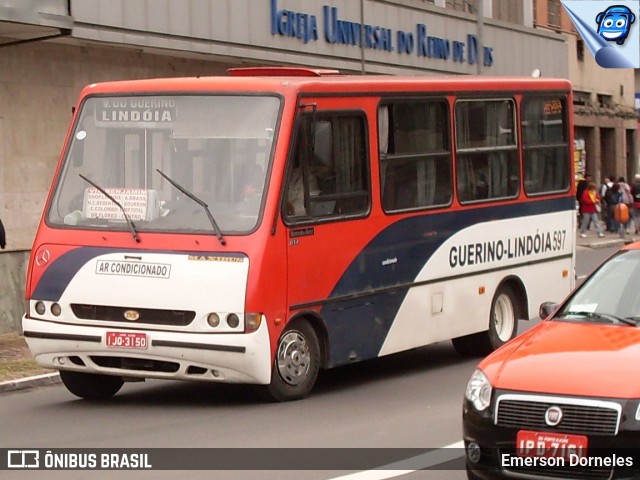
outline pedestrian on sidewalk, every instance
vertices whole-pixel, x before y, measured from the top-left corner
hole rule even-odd
[[[602,220],[604,220],[607,231],[611,232],[615,231],[613,223],[614,221],[610,214],[607,202],[608,193],[614,183],[613,181],[614,177],[604,177],[603,182],[600,188],[599,193],[602,204],[602,210],[601,214]]]
[[[634,181],[631,186],[631,191],[633,198],[633,202],[631,212],[635,229],[636,234],[640,233],[640,173],[635,174]]]
[[[621,202],[626,205],[629,213],[631,213],[632,208],[633,204],[633,197],[630,185],[626,182],[624,177],[619,177],[618,183],[620,190],[621,198]],[[628,215],[628,220],[622,224],[626,232],[629,233],[631,215]]]
[[[609,222],[607,226],[608,231],[615,233],[619,233],[619,225],[615,217],[615,208],[621,201],[621,195],[619,186],[618,182],[614,182],[612,186],[607,190],[605,201],[606,206],[607,210],[607,218],[609,218]]]
[[[579,218],[581,224],[583,217],[582,205],[582,201],[581,203],[582,196],[588,185],[592,180],[592,175],[589,173],[585,173],[584,177],[578,181],[576,188],[576,201],[578,202],[578,206]]]
[[[582,217],[580,228],[580,238],[586,238],[586,231],[590,221],[594,224],[598,237],[602,238],[604,235],[600,222],[601,201],[597,191],[596,183],[590,182],[587,186],[582,195],[580,202]]]

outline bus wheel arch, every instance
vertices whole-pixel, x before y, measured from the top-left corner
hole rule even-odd
[[[311,391],[316,382],[319,371],[324,365],[326,348],[326,335],[319,319],[309,315],[299,315],[289,321],[278,339],[272,367],[270,384],[264,386],[264,392],[269,400],[282,402],[301,399],[307,396]]]
[[[525,288],[521,280],[516,277],[506,277],[498,286],[492,299],[488,322],[488,330],[452,339],[452,343],[457,352],[465,356],[483,356],[487,355],[509,341],[517,335],[519,319],[528,318],[528,302]]]

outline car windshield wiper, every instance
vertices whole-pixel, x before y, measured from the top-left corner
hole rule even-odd
[[[176,182],[170,178],[159,169],[156,169],[159,174],[164,178],[172,185],[189,198],[198,204],[203,207],[218,239],[221,245],[225,245],[226,243],[221,231],[212,214],[207,204],[195,195],[187,190]]]
[[[555,318],[563,318],[569,316],[578,316],[582,317],[600,319],[604,319],[609,321],[613,323],[620,323],[625,324],[631,326],[638,326],[640,323],[640,317],[630,317],[624,318],[609,314],[597,312],[583,311],[569,311]]]
[[[126,211],[122,205],[111,195],[104,189],[80,173],[79,175],[81,178],[99,191],[106,197],[111,201],[122,211],[123,215],[129,226],[132,235],[137,244],[140,240],[134,222],[130,219]]]

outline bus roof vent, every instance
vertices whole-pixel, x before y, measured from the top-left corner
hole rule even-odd
[[[338,70],[326,69],[316,69],[301,67],[243,67],[241,68],[231,68],[226,71],[232,76],[271,76],[302,77],[315,77],[337,75],[341,74]]]

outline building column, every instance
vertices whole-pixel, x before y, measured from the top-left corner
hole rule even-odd
[[[533,28],[534,24],[534,11],[533,0],[523,0],[523,23],[525,27]]]

